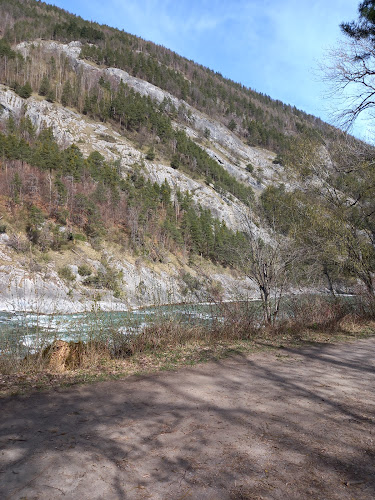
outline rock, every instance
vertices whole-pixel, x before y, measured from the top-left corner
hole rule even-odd
[[[82,363],[83,356],[86,348],[83,342],[68,342],[61,340],[55,340],[51,345],[44,349],[43,354],[43,358],[46,358],[48,366],[51,370],[58,372],[62,372],[68,369],[78,368]]]
[[[76,277],[80,276],[79,275],[78,270],[78,266],[74,264],[73,265],[69,265],[67,266],[71,271],[72,274]]]
[[[43,357],[48,359],[47,363],[49,368],[54,371],[61,372],[65,371],[65,367],[70,351],[69,343],[61,340],[56,340],[43,351]]]
[[[1,234],[0,235],[0,244],[8,244],[9,240],[9,235],[5,233]]]

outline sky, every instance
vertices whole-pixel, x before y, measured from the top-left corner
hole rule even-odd
[[[325,96],[327,89],[317,68],[325,61],[328,49],[337,46],[342,37],[339,26],[341,22],[357,19],[358,0],[177,0],[46,0],[84,18],[118,28],[164,46],[187,58],[206,66],[237,82],[310,113],[332,124],[333,118],[329,100]],[[351,130],[355,135],[368,140],[367,122],[363,119]]]

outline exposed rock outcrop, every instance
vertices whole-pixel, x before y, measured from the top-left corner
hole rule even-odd
[[[68,342],[61,340],[55,340],[52,344],[46,347],[43,351],[42,356],[45,360],[49,369],[55,372],[63,372],[67,369],[73,369],[81,366],[85,351],[85,346],[83,342]]]
[[[76,270],[80,260],[79,251],[84,262],[91,258],[90,263],[95,269],[100,267],[100,256],[89,257],[83,245],[67,258],[74,277],[74,284],[69,284],[58,276],[58,263],[52,262],[34,271],[9,245],[5,234],[0,241],[0,310],[29,310],[47,313],[88,311],[94,303],[104,310],[120,310],[147,305],[197,300],[195,296],[190,295],[181,281],[182,263],[167,261],[156,266],[148,262],[136,262],[129,256],[114,256],[109,248],[107,256],[115,269],[123,272],[122,297],[116,300],[108,290],[95,291],[86,286]],[[135,168],[140,169],[145,176],[160,184],[167,180],[174,191],[190,192],[195,203],[209,209],[215,217],[234,229],[243,229],[244,206],[237,198],[217,192],[214,187],[193,179],[186,174],[160,162],[146,160],[144,154],[108,124],[98,123],[72,110],[34,95],[24,100],[7,87],[0,85],[0,120],[23,114],[29,117],[36,128],[51,127],[56,139],[63,148],[75,142],[86,156],[96,149],[108,160],[119,160],[124,175]],[[234,177],[260,192],[280,171],[281,167],[272,163],[275,155],[268,151],[247,146],[239,138],[220,123],[196,110],[186,103],[154,85],[134,77],[122,70],[115,68],[102,69],[80,59],[81,45],[78,41],[67,44],[51,41],[37,41],[44,50],[63,54],[68,57],[73,67],[99,75],[108,75],[113,79],[122,80],[137,91],[159,102],[168,101],[177,109],[185,109],[187,119],[173,122],[173,127],[182,129]],[[213,273],[222,290],[222,299],[229,300],[241,295],[256,294],[249,280],[236,278],[225,270]],[[245,168],[249,163],[262,171],[262,184]],[[32,46],[32,42],[23,42],[16,48],[26,56]],[[266,231],[253,225],[253,232],[267,239]],[[185,266],[184,271],[194,275],[198,272]],[[203,139],[203,133],[209,131],[209,139]],[[207,296],[202,291],[201,298]]]

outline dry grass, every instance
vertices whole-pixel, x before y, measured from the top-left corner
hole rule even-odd
[[[22,359],[10,351],[7,355],[0,356],[0,396],[102,380],[177,368],[205,361],[214,360],[233,354],[256,352],[260,350],[279,349],[288,346],[301,346],[314,343],[327,343],[354,339],[375,334],[375,322],[370,320],[367,316],[352,312],[346,305],[324,300],[319,297],[313,300],[291,303],[292,313],[291,318],[279,322],[276,328],[263,328],[257,320],[257,312],[251,304],[239,303],[221,304],[218,317],[210,325],[186,324],[164,319],[144,328],[139,334],[124,335],[114,331],[109,342],[92,341],[87,343],[70,343],[71,355],[67,357],[62,369],[51,363],[51,347]]]

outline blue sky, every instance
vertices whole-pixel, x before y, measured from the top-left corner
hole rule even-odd
[[[319,64],[325,59],[327,49],[336,45],[341,36],[339,26],[341,22],[356,19],[359,0],[211,0],[105,0],[50,0],[56,5],[87,19],[110,25],[167,47],[186,57],[211,68],[236,81],[328,121],[332,121],[328,102],[324,97],[325,85],[320,81],[317,69]],[[352,132],[366,138],[366,123],[362,120]]]

